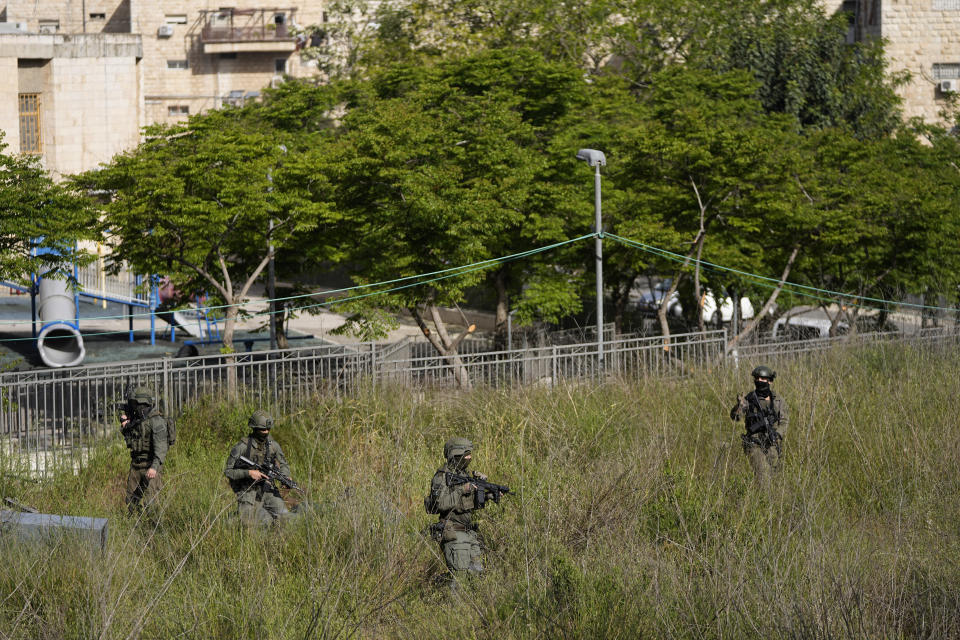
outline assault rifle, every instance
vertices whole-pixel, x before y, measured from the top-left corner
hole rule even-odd
[[[757,408],[763,420],[763,432],[766,437],[768,445],[776,447],[778,455],[782,455],[781,444],[782,436],[777,430],[775,424],[775,417],[773,399],[771,395],[771,406],[769,412],[763,410],[757,400]],[[744,437],[749,440],[754,435],[762,432],[758,430]]]
[[[278,482],[285,487],[297,491],[303,495],[304,491],[295,481],[281,472],[275,461],[271,466],[262,465],[255,462],[244,456],[240,456],[238,460],[246,466],[244,468],[257,470],[263,474],[269,483]]]
[[[471,476],[462,475],[446,472],[446,482],[448,486],[458,485],[467,483],[475,485],[478,490],[476,504],[478,508],[482,508],[488,495],[492,498],[494,502],[499,503],[501,495],[510,493],[510,488],[506,486],[492,483],[482,479],[475,474]]]

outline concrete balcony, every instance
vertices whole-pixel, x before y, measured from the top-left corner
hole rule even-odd
[[[205,54],[253,52],[291,52],[296,50],[296,42],[291,28],[296,8],[234,9],[206,10],[200,12],[200,40]]]

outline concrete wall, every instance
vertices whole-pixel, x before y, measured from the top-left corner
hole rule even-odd
[[[139,141],[139,102],[137,61],[134,57],[92,58],[56,58],[51,61],[52,91],[55,97],[52,120],[56,128],[50,145],[56,150],[55,163],[49,164],[48,168],[58,174],[71,174],[86,170],[108,161],[116,154],[136,146]]]
[[[131,33],[131,5],[135,0],[7,0],[6,5],[7,22],[26,22],[31,32],[37,32],[42,22],[55,21],[59,23],[59,33]]]
[[[42,142],[42,164],[56,177],[83,171],[109,160],[116,154],[133,147],[138,143],[142,105],[139,76],[138,60],[142,53],[139,36],[127,34],[0,35],[0,124],[10,151],[19,151],[19,93],[40,93]]]
[[[0,96],[6,96],[0,102],[0,129],[4,134],[2,142],[7,145],[3,151],[7,153],[18,153],[20,149],[19,140],[19,131],[18,102],[16,98],[19,91],[18,63],[16,58],[0,58]]]
[[[142,1],[137,3],[134,29],[143,35],[144,55],[142,67],[146,122],[174,122],[184,118],[180,115],[169,115],[170,106],[186,106],[190,115],[209,109],[223,107],[223,99],[233,91],[249,92],[260,91],[280,75],[275,69],[275,60],[284,60],[285,72],[294,76],[313,76],[316,72],[315,65],[302,63],[298,53],[289,51],[289,42],[282,46],[276,45],[276,51],[240,52],[233,54],[205,53],[199,36],[203,26],[200,11],[230,6],[240,9],[256,9],[276,7],[296,8],[293,25],[305,26],[321,22],[326,2],[321,0],[274,3],[246,0],[161,0],[152,2]],[[186,60],[188,66],[185,70],[168,68],[167,60]],[[158,37],[158,29],[165,24],[173,29],[172,37]],[[171,24],[171,16],[186,16],[186,24]]]
[[[956,0],[911,0],[891,1],[883,2],[882,23],[882,35],[887,41],[887,53],[892,71],[907,70],[912,74],[912,80],[901,92],[904,98],[904,108],[906,117],[920,116],[929,121],[939,120],[938,112],[943,106],[944,95],[940,93],[934,73],[934,64],[960,64],[960,3]]]
[[[944,64],[960,64],[960,0],[860,0],[855,3],[846,3],[841,0],[824,0],[823,5],[829,12],[840,11],[844,6],[855,9],[854,36],[857,41],[880,37],[885,38],[889,72],[909,71],[912,77],[911,81],[900,90],[905,117],[920,117],[930,122],[940,121],[939,111],[943,107],[945,96],[939,91],[933,65]]]

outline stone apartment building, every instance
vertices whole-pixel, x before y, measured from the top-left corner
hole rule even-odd
[[[0,125],[8,152],[35,153],[55,176],[86,170],[139,143],[142,126],[159,122],[175,122],[200,111],[257,98],[263,87],[279,81],[283,74],[309,76],[317,72],[296,53],[304,41],[296,35],[297,27],[324,23],[323,0],[295,0],[281,7],[245,0],[0,0]]]
[[[847,12],[850,20],[849,41],[862,41],[873,38],[883,38],[886,42],[885,49],[891,71],[908,70],[912,77],[909,83],[901,89],[905,117],[920,117],[929,122],[940,121],[939,113],[949,92],[960,92],[960,0],[826,0],[827,10]]]

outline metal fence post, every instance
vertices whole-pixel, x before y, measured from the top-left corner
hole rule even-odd
[[[164,406],[164,411],[168,416],[172,416],[171,397],[169,389],[170,381],[169,358],[164,358],[162,362],[162,378]]]
[[[551,388],[557,385],[557,348],[555,345],[551,347],[552,359],[551,357],[552,363]]]

